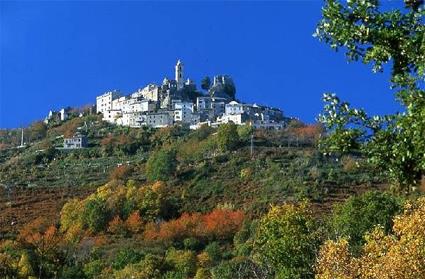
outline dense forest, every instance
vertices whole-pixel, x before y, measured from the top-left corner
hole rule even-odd
[[[385,10],[374,0],[335,1],[326,0],[315,36],[333,49],[346,51],[348,60],[364,62],[376,72],[391,70],[391,87],[404,112],[385,116],[369,116],[364,110],[354,108],[334,94],[325,94],[323,111],[316,124],[306,124],[293,118],[283,130],[255,130],[247,125],[224,124],[216,128],[205,126],[193,131],[178,125],[161,129],[120,127],[103,122],[100,116],[78,108],[65,122],[35,122],[23,130],[26,145],[19,147],[22,130],[0,130],[0,278],[210,278],[355,279],[418,279],[425,278],[425,94],[423,87],[425,67],[424,1],[408,0],[399,10]],[[89,147],[71,150],[62,149],[63,139],[77,132],[87,134]]]

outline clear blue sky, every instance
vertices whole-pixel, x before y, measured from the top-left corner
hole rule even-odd
[[[50,109],[95,103],[95,97],[106,90],[119,89],[127,94],[151,82],[160,83],[164,76],[173,77],[174,64],[178,58],[184,60],[186,75],[197,82],[205,75],[228,74],[234,78],[237,88],[237,96],[241,101],[261,103],[281,108],[286,115],[299,117],[306,122],[313,122],[322,107],[321,97],[324,92],[334,92],[355,105],[364,108],[373,113],[390,113],[399,109],[389,89],[388,74],[372,74],[369,67],[360,63],[347,63],[342,52],[337,54],[311,36],[321,15],[322,1],[250,2],[117,2],[113,1],[67,2],[42,1],[0,2],[0,42],[1,46],[0,75],[0,128],[17,127],[45,117]]]

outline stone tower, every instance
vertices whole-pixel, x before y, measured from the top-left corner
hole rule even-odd
[[[175,79],[177,83],[177,88],[180,89],[183,87],[184,81],[183,69],[184,67],[183,63],[179,60],[178,60],[176,65],[175,68]]]

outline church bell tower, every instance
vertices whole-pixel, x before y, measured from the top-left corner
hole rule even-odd
[[[183,63],[179,60],[178,60],[176,65],[175,68],[175,79],[177,83],[177,88],[180,89],[182,88],[184,83],[183,68],[184,67]]]

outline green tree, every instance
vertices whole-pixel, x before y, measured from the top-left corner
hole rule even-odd
[[[186,277],[195,275],[196,269],[196,259],[195,255],[192,251],[188,251],[178,250],[172,248],[167,251],[165,261],[166,263],[174,268],[174,270],[185,275],[186,275]]]
[[[97,278],[98,275],[101,274],[102,270],[106,267],[106,264],[104,260],[100,259],[96,259],[85,264],[83,268],[84,273],[87,278]]]
[[[150,156],[147,162],[146,167],[146,173],[147,177],[150,181],[154,181],[159,180],[164,181],[168,180],[170,176],[172,176],[175,172],[177,163],[176,154],[174,150],[169,150],[161,149]]]
[[[347,201],[335,207],[331,220],[331,226],[337,238],[344,237],[348,238],[351,245],[356,246],[361,246],[364,242],[363,236],[368,232],[372,230],[375,226],[379,225],[384,228],[385,233],[388,233],[391,229],[393,224],[392,221],[393,217],[402,210],[402,204],[400,199],[388,193],[384,193],[376,191],[372,191],[359,196],[350,197]]]
[[[230,151],[235,149],[238,145],[240,141],[239,140],[239,136],[237,131],[237,127],[234,123],[230,122],[231,123],[224,124],[220,126],[219,127],[217,133],[217,144],[221,151]]]
[[[411,187],[418,184],[425,172],[425,93],[424,89],[425,55],[425,26],[423,22],[423,0],[405,0],[406,9],[390,10],[382,10],[378,0],[353,0],[349,1],[327,0],[323,10],[323,17],[318,25],[315,35],[334,49],[342,48],[346,50],[346,55],[349,61],[361,61],[366,64],[371,64],[374,72],[382,72],[386,63],[392,66],[391,77],[391,84],[396,93],[396,98],[404,108],[404,112],[383,117],[379,116],[368,116],[365,111],[351,108],[347,102],[342,102],[333,94],[325,94],[324,100],[326,103],[323,114],[318,117],[329,132],[329,137],[322,141],[320,147],[327,153],[346,153],[356,149],[366,155],[370,163],[387,172],[390,178],[399,190],[410,191]]]
[[[96,198],[90,199],[85,203],[82,219],[85,226],[91,231],[95,233],[99,232],[105,229],[109,219],[109,213],[106,204],[103,200]]]
[[[254,240],[254,256],[269,270],[275,271],[276,278],[288,279],[301,278],[313,278],[313,267],[317,251],[320,244],[320,239],[315,221],[307,204],[296,205],[284,204],[286,205],[272,207],[268,213],[260,220]]]
[[[249,141],[253,132],[254,132],[254,128],[250,125],[242,125],[237,127],[237,130],[240,141],[245,142]]]
[[[208,76],[204,77],[201,81],[201,88],[205,90],[209,90],[209,89],[211,86],[211,79]]]
[[[115,270],[119,270],[124,268],[125,266],[129,264],[133,264],[139,262],[142,258],[142,254],[139,252],[133,249],[129,248],[124,248],[120,250],[119,250],[115,257],[114,262],[113,260],[112,266]]]
[[[114,278],[119,279],[137,278],[138,279],[153,279],[160,278],[160,271],[161,259],[158,258],[148,253],[145,258],[138,263],[134,264],[129,264],[124,268],[118,271],[114,271]]]
[[[217,242],[212,242],[206,246],[204,251],[208,254],[209,258],[214,262],[218,262],[221,260],[222,256],[221,248]]]

